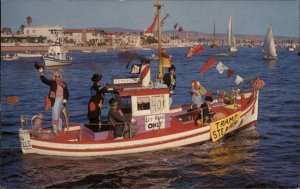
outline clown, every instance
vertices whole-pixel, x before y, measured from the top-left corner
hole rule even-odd
[[[191,87],[191,91],[190,92],[192,96],[192,108],[199,108],[201,105],[202,104],[201,95],[205,95],[206,94],[206,90],[205,89],[201,84],[199,81],[194,81],[196,80],[192,81]]]

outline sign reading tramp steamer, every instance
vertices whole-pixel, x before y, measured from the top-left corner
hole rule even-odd
[[[214,142],[218,140],[224,136],[227,132],[227,131],[235,126],[238,122],[240,118],[241,112],[242,111],[239,111],[227,117],[211,123],[210,125],[211,127],[211,129],[210,129],[212,141]]]

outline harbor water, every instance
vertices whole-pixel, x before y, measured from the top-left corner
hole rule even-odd
[[[278,49],[278,59],[274,61],[264,61],[260,48],[239,48],[238,52],[227,57],[214,57],[234,71],[234,76],[228,78],[225,73],[219,74],[214,66],[203,74],[197,73],[202,65],[214,54],[223,49],[211,49],[207,47],[205,51],[195,55],[191,58],[186,58],[187,48],[179,48],[167,49],[167,53],[173,55],[173,63],[176,67],[177,84],[173,99],[173,106],[190,103],[191,99],[189,92],[192,80],[199,80],[203,86],[216,97],[217,91],[229,91],[239,87],[234,82],[236,74],[246,79],[240,90],[248,89],[247,81],[258,76],[265,81],[266,85],[260,92],[258,117],[257,124],[230,135],[215,143],[211,142],[152,152],[115,156],[77,158],[35,155],[33,154],[25,155],[20,151],[18,132],[20,125],[20,113],[27,115],[30,124],[31,117],[40,112],[44,113],[46,119],[43,123],[44,127],[51,125],[51,111],[44,112],[44,101],[49,88],[40,81],[38,71],[34,69],[34,61],[43,62],[39,59],[22,59],[11,61],[1,61],[1,180],[0,187],[9,188],[114,188],[218,188],[243,188],[247,187],[262,188],[295,188],[300,186],[300,77],[300,57],[284,48]],[[67,106],[70,113],[70,122],[75,123],[87,122],[87,106],[92,75],[97,72],[103,74],[103,84],[110,83],[112,75],[123,75],[129,73],[129,69],[125,69],[128,60],[119,58],[118,52],[95,53],[69,52],[73,59],[72,65],[63,67],[46,68],[45,76],[51,79],[53,72],[57,69],[61,71],[70,91],[70,98]],[[18,107],[6,104],[6,98],[12,95],[20,96]],[[151,74],[153,79],[157,69],[157,61],[151,61]],[[152,51],[138,52],[147,57],[156,52],[154,48]],[[105,109],[111,95],[107,94],[105,100]],[[106,115],[108,111],[103,109],[102,116]]]

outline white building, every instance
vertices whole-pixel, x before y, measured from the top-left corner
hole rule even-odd
[[[61,41],[61,40],[63,36],[63,30],[61,27],[57,26],[46,25],[43,25],[39,26],[33,26],[25,27],[24,30],[24,35],[27,36],[40,36],[48,38],[46,39],[49,40],[50,40],[54,42],[57,41]]]

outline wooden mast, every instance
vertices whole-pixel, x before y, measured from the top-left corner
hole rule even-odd
[[[162,49],[161,44],[161,37],[162,39],[161,32],[160,16],[161,7],[164,6],[160,4],[160,0],[157,0],[157,3],[153,6],[157,8],[157,18],[158,34],[158,56],[159,60],[158,58],[159,64],[159,74],[161,75],[163,73],[162,60],[161,47]]]

